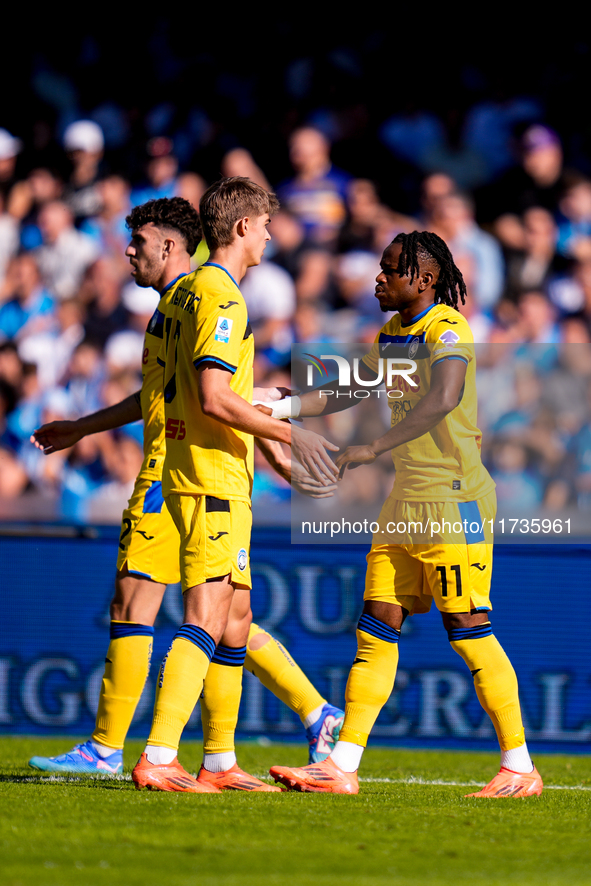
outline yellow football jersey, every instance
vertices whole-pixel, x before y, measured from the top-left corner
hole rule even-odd
[[[400,314],[392,317],[380,331],[370,352],[362,360],[373,372],[378,372],[380,359],[412,360],[417,366],[410,377],[414,385],[403,377],[393,375],[386,383],[392,428],[406,416],[429,390],[432,367],[443,360],[461,360],[467,364],[465,384],[458,405],[431,431],[392,450],[396,479],[391,495],[395,498],[410,501],[472,501],[480,498],[494,488],[494,482],[482,464],[480,452],[481,433],[477,425],[476,365],[472,333],[466,319],[450,306],[437,304],[429,307],[406,325],[401,322]]]
[[[157,360],[163,339],[164,329],[164,315],[167,303],[173,290],[186,275],[180,275],[168,285],[162,293],[158,306],[148,324],[144,339],[144,347],[142,361],[141,409],[144,426],[144,458],[138,478],[153,479],[160,480],[165,456],[164,412],[162,390],[162,368]]]
[[[191,274],[182,278],[166,300],[164,315],[164,333],[158,360],[164,369],[165,457],[162,479],[164,495],[175,494],[208,495],[225,499],[251,501],[254,441],[252,436],[229,427],[203,413],[198,390],[198,368],[205,363],[214,363],[231,373],[230,387],[250,404],[252,399],[254,344],[245,302],[235,281],[223,267],[207,262]]]

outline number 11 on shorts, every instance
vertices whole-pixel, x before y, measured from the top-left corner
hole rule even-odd
[[[436,569],[439,573],[441,578],[442,596],[447,598],[448,594],[448,585],[447,566],[437,566]],[[448,568],[455,573],[456,579],[456,596],[462,596],[462,587],[461,570],[460,565],[452,565]]]

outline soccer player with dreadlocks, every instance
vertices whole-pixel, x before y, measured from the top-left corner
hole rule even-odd
[[[489,620],[494,518],[496,507],[494,483],[480,460],[481,435],[476,423],[477,408],[473,340],[469,326],[457,307],[466,299],[466,286],[446,244],[435,233],[415,232],[398,235],[383,254],[375,292],[383,312],[397,311],[381,330],[370,353],[362,361],[366,380],[376,379],[383,356],[413,361],[411,382],[399,386],[387,379],[388,401],[392,410],[391,429],[369,445],[350,446],[335,460],[341,476],[346,469],[372,463],[380,454],[391,451],[397,473],[394,486],[382,509],[368,558],[364,607],[357,629],[358,650],[347,682],[345,721],[335,748],[325,762],[301,768],[272,767],[271,774],[291,790],[358,793],[357,769],[374,723],[393,690],[398,661],[398,640],[406,616],[429,611],[434,598],[453,649],[464,659],[473,676],[478,699],[494,725],[501,749],[501,770],[487,786],[472,797],[521,797],[542,793],[543,783],[529,756],[521,716],[515,672],[494,634]],[[356,400],[315,391],[301,397],[300,415],[323,415],[350,405]]]

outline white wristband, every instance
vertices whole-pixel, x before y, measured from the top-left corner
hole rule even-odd
[[[300,415],[301,407],[301,401],[299,397],[295,396],[291,397],[287,397],[279,401],[274,401],[273,403],[265,404],[270,406],[272,410],[272,417],[279,419],[294,418],[298,417]]]

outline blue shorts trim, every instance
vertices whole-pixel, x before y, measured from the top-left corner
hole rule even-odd
[[[485,541],[483,526],[483,520],[479,510],[477,500],[470,502],[458,502],[458,508],[462,522],[464,525],[464,531],[467,545]],[[475,530],[471,529],[475,524],[478,528]]]
[[[162,491],[162,485],[161,481],[154,481],[146,492],[144,499],[143,513],[161,513],[164,502]]]

